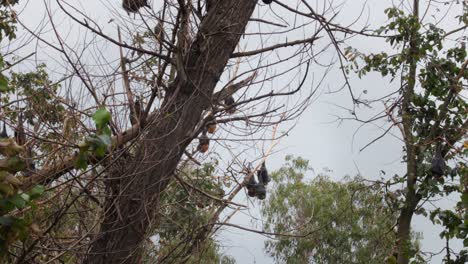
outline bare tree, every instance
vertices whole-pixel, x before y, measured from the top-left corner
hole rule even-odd
[[[111,10],[112,19],[106,24],[87,13],[89,9],[61,0],[44,4],[46,15],[38,28],[29,27],[25,18],[18,14],[18,24],[28,32],[16,40],[19,48],[28,37],[36,39],[39,47],[48,50],[60,68],[61,80],[52,83],[47,75],[33,76],[18,75],[15,80],[18,88],[15,95],[19,101],[5,106],[4,111],[14,127],[18,122],[17,115],[23,111],[28,120],[25,125],[31,160],[35,160],[35,167],[27,170],[29,176],[22,180],[23,190],[41,183],[54,191],[49,198],[57,201],[36,218],[41,220],[41,235],[29,241],[15,251],[17,262],[54,261],[69,254],[85,263],[142,263],[146,244],[161,220],[161,198],[169,184],[175,179],[184,187],[202,192],[196,185],[184,182],[181,168],[198,165],[211,156],[223,160],[225,169],[220,171],[223,181],[236,184],[224,197],[203,194],[216,202],[210,219],[200,230],[189,236],[179,258],[182,263],[194,252],[201,249],[205,240],[230,218],[220,219],[221,212],[229,206],[237,210],[245,206],[231,202],[268,156],[279,137],[278,126],[297,117],[309,103],[334,60],[320,62],[322,53],[328,49],[339,50],[338,42],[349,34],[366,34],[330,22],[327,18],[336,16],[332,4],[318,5],[316,10],[304,0],[294,7],[288,3],[273,1],[275,11],[295,17],[295,21],[289,21],[272,11],[271,7],[252,0],[226,1],[159,1],[148,7],[143,4],[124,8],[131,13],[128,17],[120,5],[106,1],[97,3]],[[112,118],[105,122],[111,135],[107,138],[99,116],[107,110]],[[28,84],[37,80],[34,91],[41,90],[42,94],[30,93]],[[71,27],[83,34],[76,38],[67,34]],[[215,134],[206,134],[207,128],[215,124],[219,127]],[[311,72],[311,67],[322,72],[317,80]],[[208,155],[203,154],[209,141]],[[197,137],[203,147],[197,148]],[[251,161],[254,166],[246,173]],[[167,258],[162,257],[157,261],[164,262]],[[59,226],[68,221],[68,227]],[[43,98],[39,103],[33,98]]]

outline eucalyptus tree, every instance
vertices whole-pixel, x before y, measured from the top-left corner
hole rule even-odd
[[[377,184],[371,185],[361,177],[352,178],[348,177],[340,181],[334,181],[328,176],[322,174],[314,175],[308,161],[298,157],[287,156],[285,165],[272,173],[273,185],[268,199],[263,205],[261,210],[264,221],[266,231],[278,234],[290,234],[266,241],[265,246],[266,251],[279,263],[385,263],[388,258],[388,252],[392,251],[396,235],[393,230],[398,214],[393,205],[384,195],[383,189]],[[419,243],[417,236],[413,236],[412,249],[418,251]]]

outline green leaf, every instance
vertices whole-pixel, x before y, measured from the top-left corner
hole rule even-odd
[[[19,209],[20,209],[26,206],[26,202],[21,195],[16,195],[12,197],[8,200],[13,204]]]
[[[466,210],[467,208],[468,210],[468,193],[463,193],[461,197],[462,202]]]
[[[4,75],[0,74],[0,92],[7,92],[8,90],[8,81],[6,77]]]
[[[77,157],[75,161],[75,167],[78,169],[85,170],[87,168],[88,164],[88,155],[84,152],[80,152]]]
[[[92,117],[95,123],[97,128],[100,129],[104,128],[109,122],[111,120],[111,116],[109,111],[108,111],[103,107],[99,109],[98,109]]]
[[[98,146],[94,151],[94,153],[96,156],[101,158],[104,157],[107,151],[107,147],[104,145],[102,144]]]
[[[1,199],[0,202],[0,212],[3,214],[7,213],[15,209],[15,207],[11,202],[10,204],[9,199]]]
[[[7,226],[7,227],[13,225],[13,223],[14,223],[16,219],[13,217],[7,216],[3,216],[5,217],[0,217],[0,225]]]
[[[21,193],[23,194],[20,194],[21,198],[25,201],[27,202],[31,200],[29,199],[31,199],[29,195],[25,193]]]
[[[95,148],[102,144],[103,144],[99,137],[93,134],[93,135],[88,136],[86,139],[86,144],[91,148]]]
[[[45,187],[41,185],[37,185],[33,187],[29,192],[30,199],[33,200],[38,198],[44,193],[45,189]]]
[[[108,125],[103,127],[101,133],[102,131],[102,134],[110,136],[111,135],[111,131],[109,126]]]

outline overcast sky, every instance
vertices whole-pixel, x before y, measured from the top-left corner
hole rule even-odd
[[[402,143],[396,130],[394,136],[390,135],[382,139],[362,152],[358,150],[382,133],[382,128],[370,125],[362,127],[355,122],[336,123],[336,116],[344,116],[349,113],[337,106],[349,106],[351,102],[348,92],[328,94],[328,90],[335,90],[342,85],[342,77],[337,68],[329,73],[315,100],[297,121],[292,131],[281,141],[274,155],[268,159],[269,170],[278,169],[283,162],[286,155],[291,154],[310,160],[310,164],[317,173],[327,168],[333,171],[329,173],[336,181],[347,175],[360,174],[373,180],[383,176],[380,171],[384,170],[388,176],[402,172]],[[217,237],[223,247],[225,253],[234,257],[238,263],[272,263],[272,259],[268,258],[262,249],[265,237],[232,228],[225,228]],[[334,21],[346,24],[355,20],[364,9],[363,15],[354,28],[358,29],[365,24],[380,25],[385,22],[384,9],[389,7],[392,1],[372,0],[350,0],[339,7],[342,11]],[[112,18],[116,19],[119,14],[129,19],[120,8],[120,0],[105,0],[99,1],[83,0],[67,1],[85,11],[89,16],[99,21],[103,27],[108,26],[107,22]],[[351,82],[355,90],[367,91],[367,97],[372,98],[387,94],[394,86],[374,73],[362,80],[352,77]],[[423,251],[439,251],[444,243],[438,236],[440,229],[419,216],[412,222],[415,230],[423,233]],[[39,28],[46,14],[43,1],[34,0],[23,2],[26,4],[21,17],[22,21],[31,28]],[[232,219],[233,223],[262,230],[258,209],[259,203],[254,201],[248,211],[239,213]],[[79,26],[75,24],[67,24],[70,20],[62,19],[64,15],[58,12],[57,23],[68,29],[67,40],[74,44],[73,39],[93,39],[92,34],[77,30]],[[364,52],[375,51],[385,48],[385,44],[374,39],[356,38],[346,43]],[[273,14],[282,14],[285,21],[291,21],[295,19],[273,3],[271,13],[264,6],[254,14],[265,18],[265,14],[270,14],[273,20],[278,20]],[[54,53],[42,54],[37,57],[60,74],[61,62]],[[31,44],[24,54],[35,50],[37,46]],[[321,70],[312,67],[312,71],[320,78]],[[237,200],[244,203],[248,203],[242,194]],[[44,37],[51,37],[51,32],[44,32]],[[31,39],[20,39],[24,43],[28,43]],[[440,263],[441,256],[432,262]],[[161,1],[155,1],[154,7]],[[329,53],[330,59],[335,55]],[[274,85],[282,85],[281,81]],[[40,47],[47,48],[42,43]],[[103,49],[104,54],[109,51]]]

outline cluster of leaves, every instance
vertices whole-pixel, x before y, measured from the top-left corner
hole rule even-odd
[[[416,147],[418,184],[417,197],[422,200],[438,196],[454,195],[462,197],[453,210],[443,210],[439,208],[430,213],[432,219],[434,223],[443,225],[445,229],[440,235],[445,238],[458,238],[464,240],[464,246],[468,248],[468,209],[467,170],[465,162],[468,152],[468,144],[461,144],[466,138],[465,123],[467,119],[467,102],[460,93],[468,77],[468,72],[466,68],[467,54],[466,44],[462,39],[449,48],[446,39],[449,34],[434,24],[423,24],[411,14],[407,14],[397,8],[390,8],[385,11],[390,21],[388,24],[377,30],[377,34],[387,34],[386,39],[395,50],[400,50],[395,54],[390,54],[383,52],[368,55],[358,54],[353,49],[348,49],[349,57],[355,62],[349,68],[355,70],[359,77],[363,76],[372,71],[379,72],[383,76],[390,76],[392,81],[397,77],[401,77],[402,88],[400,92],[415,83],[415,88],[411,96],[405,95],[410,102],[410,108],[407,112],[412,118],[411,136]],[[445,158],[447,169],[444,177],[434,178],[431,172],[431,162],[436,154],[437,149],[440,145],[444,146]],[[416,62],[418,66],[415,77],[409,74],[409,67]],[[458,18],[463,27],[468,25],[466,13]],[[361,67],[357,67],[357,57],[365,64]],[[418,212],[425,215],[429,215],[423,208]],[[467,251],[461,251],[458,256],[466,255]]]
[[[27,191],[20,190],[22,182],[20,177],[14,175],[25,169],[26,165],[20,154],[24,152],[23,146],[19,146],[13,138],[0,138],[0,154],[2,158],[0,161],[0,259],[4,259],[9,253],[9,247],[19,239],[24,240],[30,235],[31,231],[35,232],[39,232],[37,226],[29,219],[23,217],[21,210],[35,207],[33,201],[41,197],[44,191],[44,187],[39,185],[34,187]],[[16,14],[10,9],[12,5],[18,4],[18,0],[2,0],[0,3],[0,42],[5,39],[12,40],[16,37]],[[0,103],[8,102],[8,97],[6,94],[11,91],[11,84],[9,79],[3,72],[10,67],[10,63],[5,60],[3,54],[0,54],[0,93],[2,96]],[[2,107],[4,111],[7,110]]]
[[[10,40],[14,39],[16,36],[15,32],[16,30],[16,14],[12,11],[10,9],[11,6],[17,4],[19,0],[2,0],[0,3],[0,39],[3,39],[5,37],[9,39]]]
[[[10,100],[10,94],[14,94],[15,97],[25,98],[21,109],[25,119],[29,124],[33,125],[39,122],[46,122],[49,124],[54,126],[62,123],[65,116],[65,111],[63,105],[58,99],[57,95],[60,85],[51,81],[47,72],[46,71],[46,65],[41,64],[36,67],[35,71],[23,73],[12,72],[10,78],[6,91],[1,98],[3,103],[8,103]],[[15,118],[18,111],[11,111],[10,118]],[[18,109],[9,109],[12,110],[20,110]]]
[[[266,242],[266,249],[277,261],[287,263],[382,263],[392,251],[395,235],[392,229],[398,215],[385,204],[380,187],[365,185],[360,178],[348,179],[343,182],[334,182],[322,174],[310,180],[306,175],[310,169],[307,160],[287,156],[285,165],[278,170],[272,173],[273,187],[270,197],[262,208],[262,214],[265,218],[265,228],[272,232],[286,234],[296,234],[300,237],[285,236]],[[417,251],[417,243],[413,244]]]
[[[105,156],[112,142],[111,135],[111,130],[109,124],[111,119],[111,115],[109,111],[104,108],[99,108],[92,117],[95,123],[96,127],[96,133],[88,136],[79,145],[79,153],[75,161],[75,167],[83,170],[87,168],[91,157],[102,158]]]
[[[0,3],[0,43],[5,37],[10,40],[16,37],[15,30],[16,32],[16,14],[9,9],[11,5],[17,4],[18,0],[2,0]],[[0,93],[6,91],[8,83],[8,79],[3,73],[5,66],[8,66],[4,59],[2,54],[0,52]]]
[[[61,86],[50,79],[44,64],[40,64],[33,71],[27,72],[11,71],[8,75],[8,83],[5,92],[0,94],[0,102],[2,105],[2,118],[9,121],[10,127],[15,128],[21,126],[25,130],[28,143],[27,148],[29,158],[34,160],[36,168],[47,166],[48,164],[56,162],[64,156],[71,154],[69,149],[58,147],[54,142],[59,142],[65,145],[73,145],[77,142],[76,135],[70,130],[77,131],[76,125],[78,118],[75,118],[72,112],[65,109],[64,104],[65,100],[58,95]],[[34,134],[35,140],[28,139],[29,134]],[[47,138],[47,140],[36,140],[41,138]]]
[[[4,158],[0,160],[0,258],[8,254],[8,250],[10,245],[19,239],[24,240],[29,234],[30,230],[38,231],[35,225],[31,222],[23,218],[11,215],[15,210],[21,210],[29,206],[33,207],[35,206],[32,201],[40,197],[44,191],[43,186],[36,186],[25,193],[20,189],[22,180],[14,175],[18,172],[24,170],[26,166],[19,154],[25,150],[20,146],[11,138],[2,138],[0,141],[0,153]],[[19,211],[15,212],[19,215]]]

